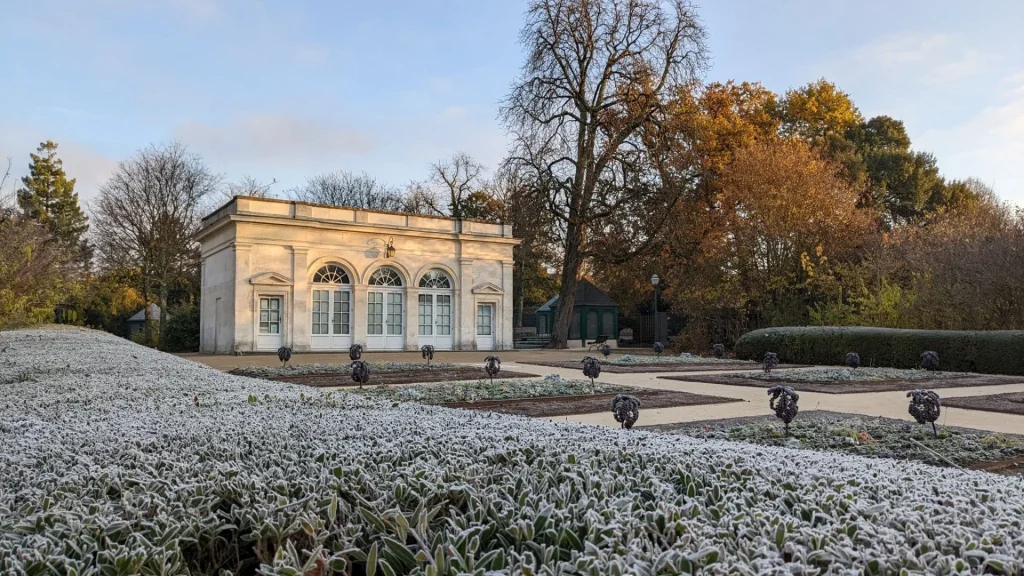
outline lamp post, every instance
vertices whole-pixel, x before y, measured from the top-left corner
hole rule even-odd
[[[653,310],[654,330],[654,339],[656,342],[660,341],[659,336],[658,307],[658,286],[660,279],[658,275],[654,274],[651,278],[651,283],[654,288],[654,306]]]

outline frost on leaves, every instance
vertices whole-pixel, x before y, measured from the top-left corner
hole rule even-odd
[[[390,394],[353,394],[230,375],[102,333],[72,328],[0,332],[0,450],[0,574],[315,574],[319,576],[368,573],[367,559],[376,558],[376,574],[428,574],[729,574],[856,573],[971,574],[1024,572],[1024,486],[1019,479],[897,461],[656,434],[641,428],[624,435],[621,430],[394,401]]]

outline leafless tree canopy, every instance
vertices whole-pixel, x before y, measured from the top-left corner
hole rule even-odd
[[[401,192],[365,173],[356,174],[346,171],[337,171],[316,176],[308,179],[305,185],[293,191],[292,195],[298,200],[312,203],[387,211],[404,211],[406,207],[405,198]]]
[[[224,191],[225,200],[229,200],[236,196],[245,196],[259,198],[273,198],[272,186],[278,182],[274,178],[270,183],[265,183],[249,175],[245,175],[237,182],[229,183]]]
[[[423,199],[432,212],[437,214],[459,218],[465,217],[463,207],[468,197],[474,192],[483,188],[484,184],[481,175],[484,168],[466,153],[460,152],[450,157],[432,164],[430,183],[432,187],[432,193],[424,194]]]
[[[194,269],[198,262],[197,245],[193,238],[201,223],[201,208],[203,200],[218,189],[220,178],[209,170],[199,156],[189,153],[184,144],[175,143],[162,147],[152,146],[139,152],[132,158],[119,164],[111,178],[101,187],[93,218],[100,261],[107,269],[130,268],[141,270],[143,298],[147,297],[153,287],[157,289],[161,306],[161,336],[166,328],[167,295],[170,284]]]
[[[679,84],[694,80],[706,65],[705,33],[691,5],[684,0],[531,0],[520,40],[528,51],[527,60],[502,109],[502,117],[516,144],[510,163],[520,164],[533,172],[556,224],[564,252],[560,301],[551,343],[564,348],[580,267],[590,254],[588,243],[593,232],[629,208],[642,208],[644,196],[659,190],[656,171],[646,157],[642,137],[658,119],[662,104]]]

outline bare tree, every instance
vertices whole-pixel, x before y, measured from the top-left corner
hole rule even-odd
[[[93,217],[101,265],[109,269],[128,268],[139,270],[145,309],[147,335],[151,334],[148,306],[150,290],[156,288],[160,304],[160,346],[164,344],[167,325],[168,291],[173,282],[192,273],[198,264],[198,246],[193,239],[201,224],[201,208],[203,199],[218,189],[221,178],[210,171],[199,156],[192,154],[181,143],[173,143],[162,147],[152,146],[139,152],[132,158],[119,164],[111,178],[101,187]]]
[[[269,184],[256,179],[249,175],[245,175],[237,182],[227,184],[226,189],[222,192],[227,201],[236,196],[244,196],[258,198],[272,198],[274,196],[270,188],[278,182],[275,177]]]
[[[365,173],[356,174],[346,171],[338,171],[319,175],[308,179],[305,185],[292,191],[291,195],[298,200],[311,203],[386,211],[403,211],[405,207],[404,197],[399,191]]]
[[[484,184],[481,177],[484,168],[465,152],[459,152],[448,158],[439,161],[431,165],[431,176],[429,182],[433,188],[433,193],[424,197],[427,204],[434,213],[460,219],[464,217],[465,202],[472,193],[482,188]]]
[[[563,256],[560,297],[551,346],[565,347],[580,269],[587,257],[589,235],[605,221],[617,216],[624,206],[635,207],[637,195],[650,189],[645,185],[622,187],[622,180],[637,181],[637,161],[642,159],[642,130],[657,119],[663,103],[678,84],[694,80],[706,65],[705,31],[687,0],[531,0],[520,39],[529,56],[501,110],[502,118],[514,138],[515,146],[511,161],[532,170],[546,195],[547,208],[559,222]]]

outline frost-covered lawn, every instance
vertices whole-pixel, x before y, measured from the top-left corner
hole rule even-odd
[[[931,427],[891,419],[823,412],[800,412],[790,426],[789,436],[784,433],[781,422],[773,416],[752,418],[723,424],[714,422],[665,425],[651,428],[701,438],[725,439],[758,444],[840,452],[865,456],[919,461],[938,466],[954,465],[965,467],[981,462],[1002,460],[1024,455],[1024,438],[987,432],[944,427],[940,425],[937,438],[933,434]]]
[[[529,398],[553,396],[569,396],[603,394],[632,391],[636,388],[579,380],[567,380],[555,375],[549,375],[540,379],[513,379],[468,381],[435,383],[388,388],[378,387],[366,387],[348,391],[369,397],[399,401],[411,401],[434,404]]]
[[[649,364],[738,364],[747,363],[754,364],[753,362],[729,358],[705,357],[684,352],[678,355],[634,355],[626,354],[619,356],[614,355],[607,358],[600,357],[602,363],[607,364],[625,366]]]
[[[346,375],[351,374],[351,364],[334,363],[330,364],[318,363],[268,366],[248,366],[236,368],[230,371],[233,374],[258,378],[271,378],[295,376],[330,374],[337,374]],[[368,362],[372,373],[385,373],[415,371],[440,371],[464,368],[452,363],[432,362],[429,366],[424,362]]]
[[[786,369],[774,370],[768,373],[758,372],[737,374],[734,376],[767,381],[783,380],[801,382],[874,382],[898,380],[932,380],[969,377],[973,375],[966,373],[887,368],[862,367],[855,370],[846,367],[834,368],[819,367],[810,369]]]
[[[25,574],[237,574],[363,574],[371,562],[380,574],[474,573],[553,574],[738,574],[956,572],[1021,571],[1024,560],[1024,483],[1015,479],[893,461],[534,420],[422,405],[327,394],[309,388],[227,375],[186,360],[144,349],[112,336],[74,329],[0,333],[0,502],[0,573]]]

